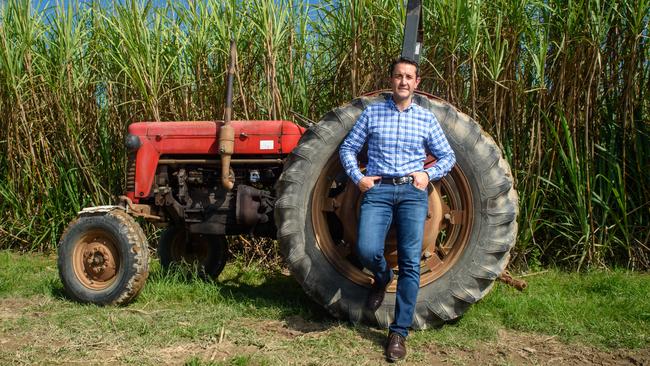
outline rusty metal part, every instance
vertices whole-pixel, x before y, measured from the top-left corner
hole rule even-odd
[[[150,205],[142,204],[135,204],[126,196],[120,196],[119,199],[122,208],[126,208],[126,212],[131,215],[137,217],[142,217],[149,220],[159,220],[163,219],[159,216],[151,214],[152,207]]]
[[[237,186],[236,213],[237,223],[245,225],[252,228],[259,223],[266,223],[270,220],[269,216],[272,212],[272,205],[270,193],[269,191],[259,190],[253,187],[244,185]]]
[[[188,174],[186,170],[181,168],[175,173],[178,183],[178,189],[177,193],[178,199],[185,207],[190,207],[193,203],[192,199],[189,194],[188,178]]]
[[[232,107],[232,94],[236,57],[236,44],[233,37],[230,44],[230,59],[227,77],[226,97],[224,115],[224,125],[220,127],[219,138],[219,150],[221,157],[221,170],[222,174],[221,181],[224,188],[229,191],[234,187],[234,176],[230,176],[230,164],[231,157],[234,151],[234,137],[235,133],[234,129],[231,125]]]
[[[504,271],[498,278],[498,280],[506,284],[515,288],[520,291],[522,291],[528,287],[527,282],[523,280],[519,279],[513,278],[509,271]]]
[[[217,159],[160,159],[158,163],[160,165],[177,165],[200,164],[215,165],[220,164],[221,160]],[[230,164],[233,165],[281,165],[284,163],[283,159],[272,159],[241,159],[243,158],[233,159],[231,157]]]
[[[234,150],[234,129],[229,123],[224,125],[220,128],[219,139],[219,150],[221,157],[221,182],[223,187],[227,190],[232,190],[234,183],[234,176],[230,174],[231,157]]]
[[[102,230],[90,230],[82,235],[74,245],[73,255],[72,253],[74,274],[85,287],[94,290],[102,290],[107,288],[113,284],[119,271],[119,265],[121,261],[115,239]]]
[[[179,223],[184,221],[185,213],[185,208],[173,197],[172,192],[172,188],[165,186],[154,190],[154,202],[155,206],[162,207],[165,213],[168,215],[172,222]]]
[[[362,197],[358,189],[345,175],[337,155],[329,160],[317,181],[313,191],[311,213],[317,244],[328,260],[339,272],[357,284],[371,286],[374,277],[366,270],[359,266],[355,253],[360,202]],[[425,233],[422,250],[420,287],[433,282],[453,266],[467,245],[471,231],[474,210],[471,192],[467,178],[457,166],[449,175],[434,184],[428,184],[429,209],[425,223]],[[392,269],[397,271],[397,258],[396,251],[397,243],[395,229],[390,228],[385,245],[385,256]],[[388,287],[388,291],[396,291],[396,280]]]

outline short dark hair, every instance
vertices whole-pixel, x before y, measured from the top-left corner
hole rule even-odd
[[[389,77],[392,77],[394,70],[394,69],[397,64],[404,63],[412,65],[416,67],[416,77],[420,77],[420,68],[418,63],[411,59],[403,57],[399,57],[392,62],[389,68]]]

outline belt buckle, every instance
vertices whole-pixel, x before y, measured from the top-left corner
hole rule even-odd
[[[409,183],[410,177],[411,176],[405,176],[401,177],[393,178],[393,184],[396,185],[400,185]]]

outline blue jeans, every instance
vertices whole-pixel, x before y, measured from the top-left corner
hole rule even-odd
[[[397,230],[397,239],[398,263],[399,267],[394,320],[388,329],[405,337],[412,322],[419,288],[420,264],[424,225],[428,209],[428,196],[426,191],[422,191],[411,184],[396,185],[379,183],[364,193],[361,205],[358,232],[358,256],[362,264],[374,274],[376,283],[385,285],[390,278],[390,270],[384,257],[384,246],[386,235],[393,220]]]

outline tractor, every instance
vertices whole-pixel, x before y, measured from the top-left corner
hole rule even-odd
[[[67,296],[80,302],[104,305],[124,305],[135,299],[145,284],[148,274],[149,248],[146,236],[135,218],[141,218],[163,228],[156,250],[164,269],[183,262],[195,263],[198,275],[207,279],[217,279],[227,260],[227,236],[246,234],[277,239],[288,269],[310,297],[338,318],[388,327],[392,320],[397,276],[396,237],[392,228],[385,243],[385,255],[395,274],[383,305],[374,312],[364,308],[364,302],[373,282],[373,275],[359,263],[355,251],[360,191],[344,172],[338,157],[338,147],[364,108],[374,102],[391,96],[389,92],[380,91],[361,96],[326,113],[319,123],[304,128],[290,121],[231,121],[232,85],[236,47],[231,41],[231,60],[228,73],[224,121],[140,122],[130,124],[125,142],[129,154],[125,194],[113,205],[84,208],[65,230],[59,244],[57,265]],[[456,155],[457,164],[445,178],[430,183],[428,189],[428,212],[422,246],[420,288],[413,324],[416,329],[452,321],[487,294],[496,280],[505,270],[517,233],[518,200],[510,168],[497,144],[476,122],[445,101],[426,93],[417,93],[412,101],[436,115]],[[422,0],[408,0],[402,56],[418,61],[422,39]],[[425,167],[435,164],[435,156],[426,158]],[[362,152],[358,157],[362,168],[367,158]]]

